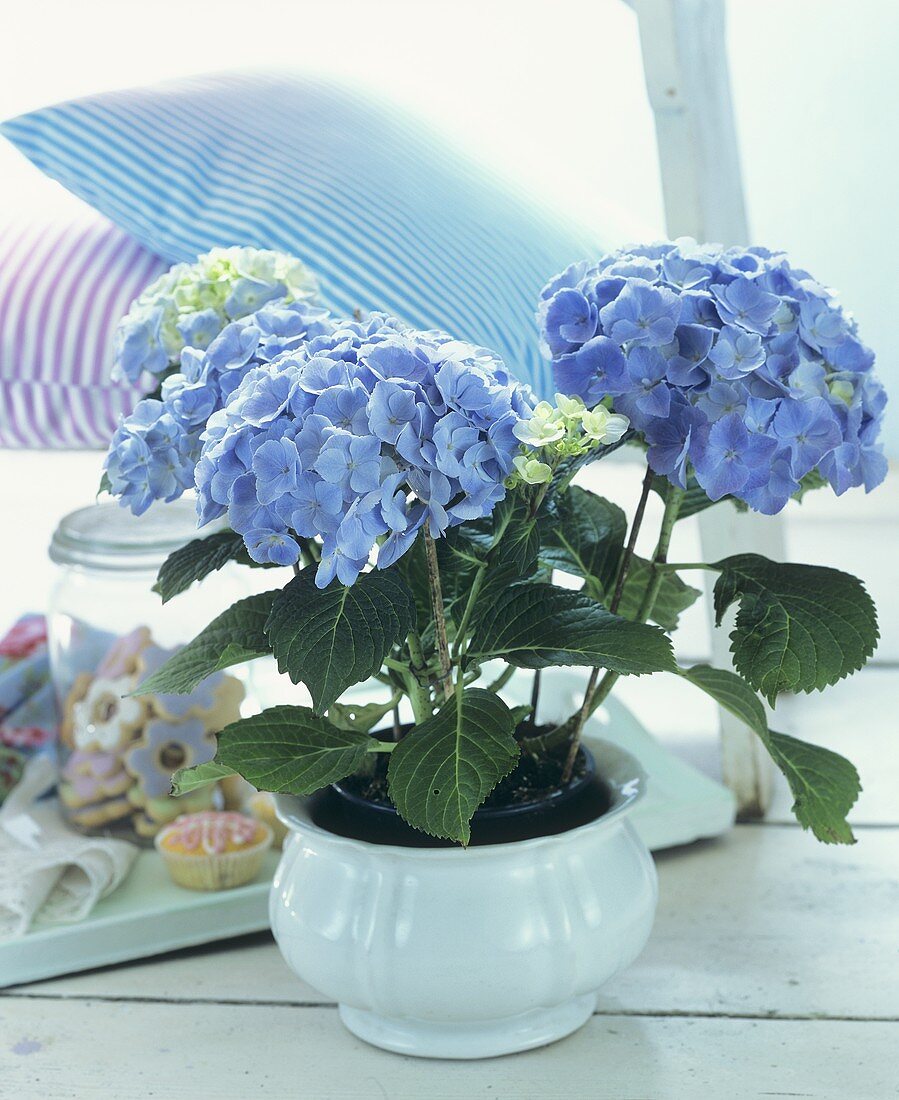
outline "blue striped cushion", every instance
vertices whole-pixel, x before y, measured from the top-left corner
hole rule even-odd
[[[246,244],[294,252],[319,274],[327,302],[338,313],[381,308],[421,328],[439,327],[497,350],[513,370],[544,394],[551,392],[550,372],[538,349],[534,310],[540,287],[561,267],[602,247],[599,241],[545,212],[402,112],[309,77],[240,75],[198,78],[85,98],[33,112],[2,124],[2,132],[45,172],[94,206],[153,252],[172,261],[187,260],[215,245]]]

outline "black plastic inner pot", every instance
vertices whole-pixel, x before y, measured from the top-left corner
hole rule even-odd
[[[562,833],[595,820],[608,810],[611,801],[609,790],[596,773],[595,762],[590,751],[581,746],[574,776],[566,787],[554,790],[534,801],[526,801],[508,805],[487,805],[476,811],[471,824],[471,847],[514,842]],[[403,821],[392,804],[382,800],[375,801],[353,790],[347,780],[313,794],[310,800],[311,818],[316,825],[337,835],[376,844],[416,848],[441,848],[458,846],[453,842],[435,838],[413,828]]]

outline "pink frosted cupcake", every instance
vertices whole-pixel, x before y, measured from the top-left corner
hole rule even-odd
[[[162,856],[173,879],[178,885],[198,890],[218,890],[241,886],[253,880],[259,872],[265,853],[272,844],[273,834],[269,826],[242,814],[231,812],[206,811],[182,816],[159,832],[155,840],[156,847]]]

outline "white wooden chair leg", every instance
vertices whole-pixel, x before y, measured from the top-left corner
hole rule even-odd
[[[628,0],[637,14],[647,89],[654,115],[668,234],[673,237],[684,235],[725,244],[748,243],[749,236],[728,67],[723,0]],[[723,777],[736,795],[741,817],[762,816],[770,802],[772,766],[754,734],[730,715],[720,712]],[[783,528],[779,520],[739,513],[724,504],[699,516],[704,559],[713,561],[740,551],[755,551],[781,561],[784,556]],[[726,628],[713,633],[713,660],[720,667],[731,667]]]

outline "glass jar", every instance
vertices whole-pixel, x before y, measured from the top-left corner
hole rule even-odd
[[[129,695],[138,684],[238,598],[248,594],[239,570],[233,565],[164,604],[152,589],[159,568],[171,552],[198,536],[193,502],[181,499],[136,517],[115,502],[98,503],[65,516],[52,537],[50,556],[59,568],[48,606],[50,662],[59,715],[60,749],[59,801],[69,824],[82,832],[117,836],[149,845],[159,828],[180,814],[219,805],[220,792],[211,785],[176,799],[169,794],[172,772],[213,758],[216,732],[239,717],[245,688],[240,677],[229,672],[210,676],[189,695]]]

